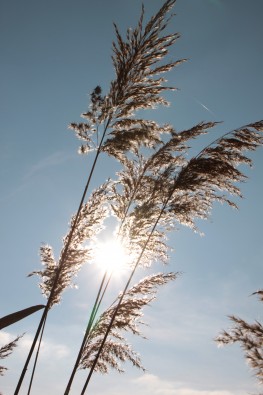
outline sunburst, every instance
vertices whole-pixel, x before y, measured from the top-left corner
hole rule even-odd
[[[128,266],[131,261],[131,257],[129,253],[128,254],[121,242],[116,239],[109,239],[105,241],[97,243],[95,250],[95,254],[94,259],[95,263],[103,270],[113,272],[119,274],[128,268]]]

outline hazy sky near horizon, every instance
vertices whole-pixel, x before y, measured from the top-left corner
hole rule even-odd
[[[93,156],[78,156],[77,151],[79,143],[67,126],[70,122],[80,122],[80,114],[88,109],[89,94],[96,85],[101,85],[105,93],[114,75],[110,57],[114,31],[112,22],[116,22],[122,32],[128,27],[136,25],[141,7],[141,0],[73,0],[23,0],[2,0],[0,6],[1,89],[0,94],[1,121],[0,132],[0,218],[1,276],[0,299],[0,316],[44,301],[34,278],[27,278],[27,274],[41,267],[38,253],[41,243],[52,244],[57,256],[71,216],[77,208]],[[259,391],[252,373],[246,365],[239,347],[218,348],[212,339],[229,324],[227,314],[235,314],[250,321],[257,319],[262,321],[262,305],[250,294],[263,286],[262,200],[263,196],[263,149],[250,155],[254,163],[253,169],[245,169],[249,179],[241,188],[245,198],[237,203],[241,209],[237,211],[217,204],[209,221],[200,223],[204,238],[184,228],[169,236],[169,243],[174,249],[166,271],[179,271],[183,274],[174,282],[161,290],[156,301],[145,312],[145,321],[150,325],[143,330],[148,340],[130,339],[136,350],[140,352],[147,373],[143,374],[127,364],[125,375],[93,375],[90,394],[122,395],[243,395]],[[152,112],[152,118],[161,123],[169,122],[178,130],[188,128],[201,121],[224,121],[208,136],[192,145],[197,150],[227,131],[263,118],[263,46],[263,0],[177,0],[174,10],[176,14],[167,30],[181,32],[181,37],[172,49],[168,59],[188,58],[187,62],[168,74],[169,85],[176,86],[179,90],[168,95],[171,107]],[[43,395],[62,395],[79,346],[87,319],[87,312],[99,281],[97,269],[87,264],[76,279],[78,289],[65,291],[62,303],[50,312],[43,348],[32,394]],[[27,350],[38,322],[39,312],[0,332],[0,342],[5,343],[19,334],[26,332],[12,356],[0,363],[10,369],[0,379],[0,391],[5,395],[12,394],[21,371]],[[93,187],[116,172],[112,162],[103,157],[96,170]],[[145,0],[146,19],[159,9],[163,0]],[[86,373],[81,371],[71,393],[78,395]],[[116,278],[109,297],[114,296],[120,285]],[[151,271],[158,272],[164,268],[157,264]]]

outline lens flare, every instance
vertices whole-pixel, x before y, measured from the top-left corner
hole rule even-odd
[[[115,272],[119,273],[127,268],[130,261],[130,256],[126,253],[125,249],[119,241],[113,239],[102,243],[98,243],[95,250],[95,263],[98,264],[101,269],[105,271],[106,270]]]

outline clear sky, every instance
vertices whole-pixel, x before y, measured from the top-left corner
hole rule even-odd
[[[111,59],[111,43],[114,37],[112,22],[116,22],[122,31],[127,27],[135,25],[140,14],[141,0],[56,0],[2,0],[0,6],[1,87],[0,164],[0,227],[1,265],[0,316],[44,301],[37,286],[37,279],[27,277],[28,272],[41,268],[38,253],[41,242],[52,244],[57,255],[70,217],[76,210],[90,166],[91,158],[77,155],[78,142],[66,126],[71,122],[80,121],[79,114],[87,110],[89,92],[99,83],[106,91],[113,74]],[[168,243],[175,249],[167,269],[184,272],[180,278],[161,290],[157,301],[146,311],[145,319],[150,325],[144,329],[148,340],[131,339],[135,347],[141,354],[147,373],[143,374],[126,364],[127,374],[93,375],[89,393],[96,395],[212,395],[240,395],[257,392],[256,382],[244,361],[239,347],[234,346],[218,349],[213,339],[221,329],[229,327],[227,314],[235,314],[250,321],[255,319],[262,320],[262,305],[250,294],[263,286],[262,202],[263,194],[262,172],[263,166],[263,151],[253,153],[254,169],[246,171],[250,179],[242,188],[245,198],[239,202],[240,211],[221,206],[215,206],[211,220],[200,224],[204,238],[183,228],[171,236]],[[171,122],[178,131],[190,127],[203,120],[225,121],[210,136],[195,145],[197,149],[226,131],[263,118],[263,25],[263,0],[177,0],[175,7],[176,16],[170,27],[171,31],[179,31],[182,36],[171,51],[171,59],[186,58],[190,60],[169,74],[169,84],[177,86],[181,90],[169,95],[171,108],[154,112],[152,117],[160,122]],[[40,363],[32,393],[39,395],[57,395],[63,393],[67,375],[73,364],[87,318],[87,309],[93,297],[98,278],[95,268],[88,266],[81,271],[77,279],[79,290],[69,290],[64,294],[63,303],[50,312]],[[24,362],[26,351],[38,322],[39,312],[34,315],[0,332],[0,340],[3,344],[18,334],[27,332],[13,355],[2,363],[10,369],[0,381],[0,389],[4,395],[12,394]],[[103,179],[114,172],[105,157],[97,168],[95,180]],[[145,0],[146,16],[153,14],[163,2],[159,0]],[[77,395],[84,376],[83,372],[71,393]],[[163,269],[157,265],[152,269],[157,272]]]

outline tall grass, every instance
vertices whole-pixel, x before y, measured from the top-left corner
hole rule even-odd
[[[69,393],[79,369],[88,370],[81,394],[85,393],[94,372],[107,373],[110,368],[123,372],[123,363],[128,361],[140,369],[144,369],[140,357],[124,337],[124,331],[143,337],[141,329],[143,309],[152,302],[159,287],[175,279],[179,273],[160,273],[149,275],[134,284],[134,275],[139,267],[151,267],[155,261],[169,262],[169,248],[167,244],[167,234],[181,224],[198,231],[196,220],[209,218],[214,202],[218,201],[236,207],[234,196],[242,197],[238,184],[247,178],[237,166],[252,163],[246,152],[252,151],[262,145],[263,121],[255,122],[225,133],[194,157],[190,155],[191,142],[216,127],[217,122],[202,122],[186,130],[178,131],[170,124],[159,125],[154,120],[143,117],[143,110],[155,109],[169,104],[162,93],[176,88],[167,85],[163,76],[186,60],[166,61],[169,51],[179,37],[178,33],[166,34],[165,30],[173,16],[171,12],[176,0],[168,0],[148,22],[144,22],[144,10],[143,6],[137,26],[133,29],[128,29],[125,38],[121,35],[116,25],[112,56],[115,78],[110,83],[108,93],[104,94],[98,85],[91,94],[89,110],[81,115],[85,122],[69,124],[82,143],[78,151],[82,154],[94,153],[94,161],[76,213],[71,219],[68,232],[63,239],[63,246],[59,258],[55,258],[52,247],[48,245],[41,246],[40,253],[43,269],[32,272],[41,277],[40,288],[47,302],[14,394],[19,392],[40,335],[44,330],[50,309],[61,301],[63,291],[72,285],[72,280],[84,264],[94,260],[96,246],[107,218],[114,217],[116,225],[114,236],[122,245],[129,256],[129,271],[124,288],[119,290],[114,301],[109,301],[107,290],[111,281],[111,269],[106,270],[95,295],[91,314],[87,318],[87,323],[76,360],[65,388],[65,394]],[[90,191],[90,181],[94,174],[98,160],[102,160],[102,154],[109,155],[119,163],[121,170],[114,174],[105,173],[105,178],[95,190]],[[37,361],[37,353],[28,393],[30,393]],[[100,313],[102,300],[110,306]]]

